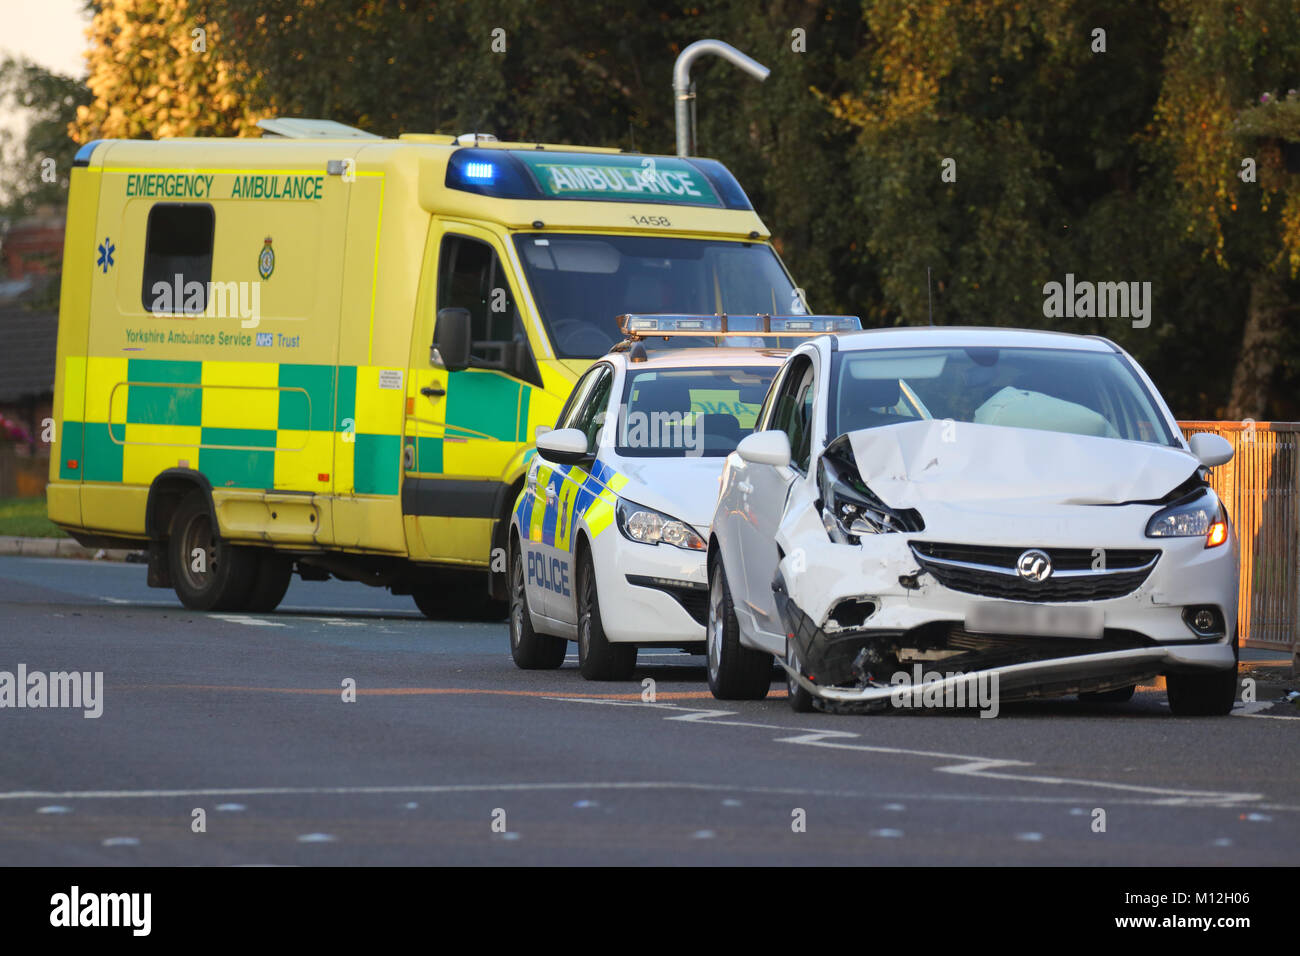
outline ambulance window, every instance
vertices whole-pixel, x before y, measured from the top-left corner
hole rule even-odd
[[[142,288],[142,302],[145,309],[155,313],[202,313],[206,308],[208,287],[211,277],[215,218],[213,208],[206,204],[156,203],[150,210],[147,223]]]
[[[471,354],[475,367],[499,369],[517,377],[540,384],[540,376],[533,361],[525,330],[505,272],[496,253],[488,244],[464,236],[448,235],[443,239],[439,273],[438,308],[458,307],[467,309],[471,316]]]

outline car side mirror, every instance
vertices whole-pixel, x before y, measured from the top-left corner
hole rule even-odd
[[[439,310],[436,317],[433,341],[430,351],[430,361],[432,365],[443,368],[450,372],[464,370],[470,366],[471,335],[471,315],[467,309],[458,307],[447,307]]]
[[[1234,450],[1230,442],[1221,436],[1211,433],[1196,433],[1189,438],[1189,446],[1192,453],[1197,458],[1207,467],[1213,467],[1225,464],[1233,458]]]
[[[560,464],[580,464],[589,458],[587,436],[581,429],[566,428],[552,430],[538,436],[536,444],[538,455],[547,461]]]
[[[742,459],[751,463],[771,465],[777,467],[789,466],[791,459],[791,450],[788,436],[781,430],[768,430],[753,433],[741,440],[735,449]]]

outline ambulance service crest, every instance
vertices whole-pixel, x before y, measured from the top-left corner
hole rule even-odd
[[[266,237],[262,248],[258,258],[258,272],[263,280],[269,279],[274,270],[275,264],[275,253],[272,246],[272,237]]]

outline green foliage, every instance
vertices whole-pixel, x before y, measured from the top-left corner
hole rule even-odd
[[[66,537],[65,533],[48,519],[45,497],[15,498],[0,499],[0,536],[43,537],[51,538]]]
[[[1110,336],[1144,362],[1181,417],[1216,417],[1226,404],[1254,277],[1300,272],[1300,193],[1277,144],[1296,137],[1300,113],[1285,91],[1300,84],[1300,24],[1290,0],[817,0],[719,0],[708,5],[642,0],[616,5],[538,3],[525,0],[357,0],[104,0],[98,5],[91,77],[99,98],[79,122],[112,135],[244,134],[254,117],[271,114],[330,118],[381,133],[486,131],[505,139],[617,146],[647,152],[673,151],[671,72],[675,55],[691,41],[710,36],[730,42],[773,69],[761,85],[717,58],[697,62],[698,150],[732,168],[769,226],[792,273],[818,310],[857,313],[871,325],[925,324],[931,297],[936,323],[1045,327]],[[1151,326],[1140,330],[1124,319],[1046,319],[1042,286],[1069,273],[1082,280],[1151,282],[1154,298]],[[207,24],[211,43],[203,56],[185,52],[192,23]],[[1299,343],[1288,340],[1278,367],[1300,377]],[[1238,175],[1245,155],[1259,160],[1259,182],[1243,183]],[[942,179],[947,158],[957,178]]]
[[[0,152],[4,160],[0,168],[0,216],[19,218],[43,204],[61,205],[65,202],[69,176],[77,145],[66,132],[79,106],[89,102],[90,94],[84,85],[77,80],[54,73],[26,60],[6,57],[0,60],[0,105],[7,110],[22,110],[28,125],[25,135],[20,138],[8,131],[0,131]],[[48,181],[42,175],[45,159],[53,159],[53,179]]]

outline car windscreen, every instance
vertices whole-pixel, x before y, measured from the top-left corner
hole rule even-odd
[[[777,366],[744,367],[680,368],[628,372],[619,409],[614,442],[617,455],[628,457],[726,457],[752,429]]]
[[[932,419],[1044,430],[1178,446],[1147,388],[1124,357],[1112,352],[1033,348],[956,347],[843,351],[836,353],[829,421],[830,435],[921,419]]]
[[[538,234],[520,234],[515,240],[529,285],[558,358],[594,358],[606,353],[621,337],[615,321],[618,315],[634,313],[707,314],[801,314],[806,310],[788,274],[771,248],[761,243],[654,237]],[[713,345],[713,339],[674,339],[673,347]],[[755,340],[754,345],[773,345],[772,340]]]

